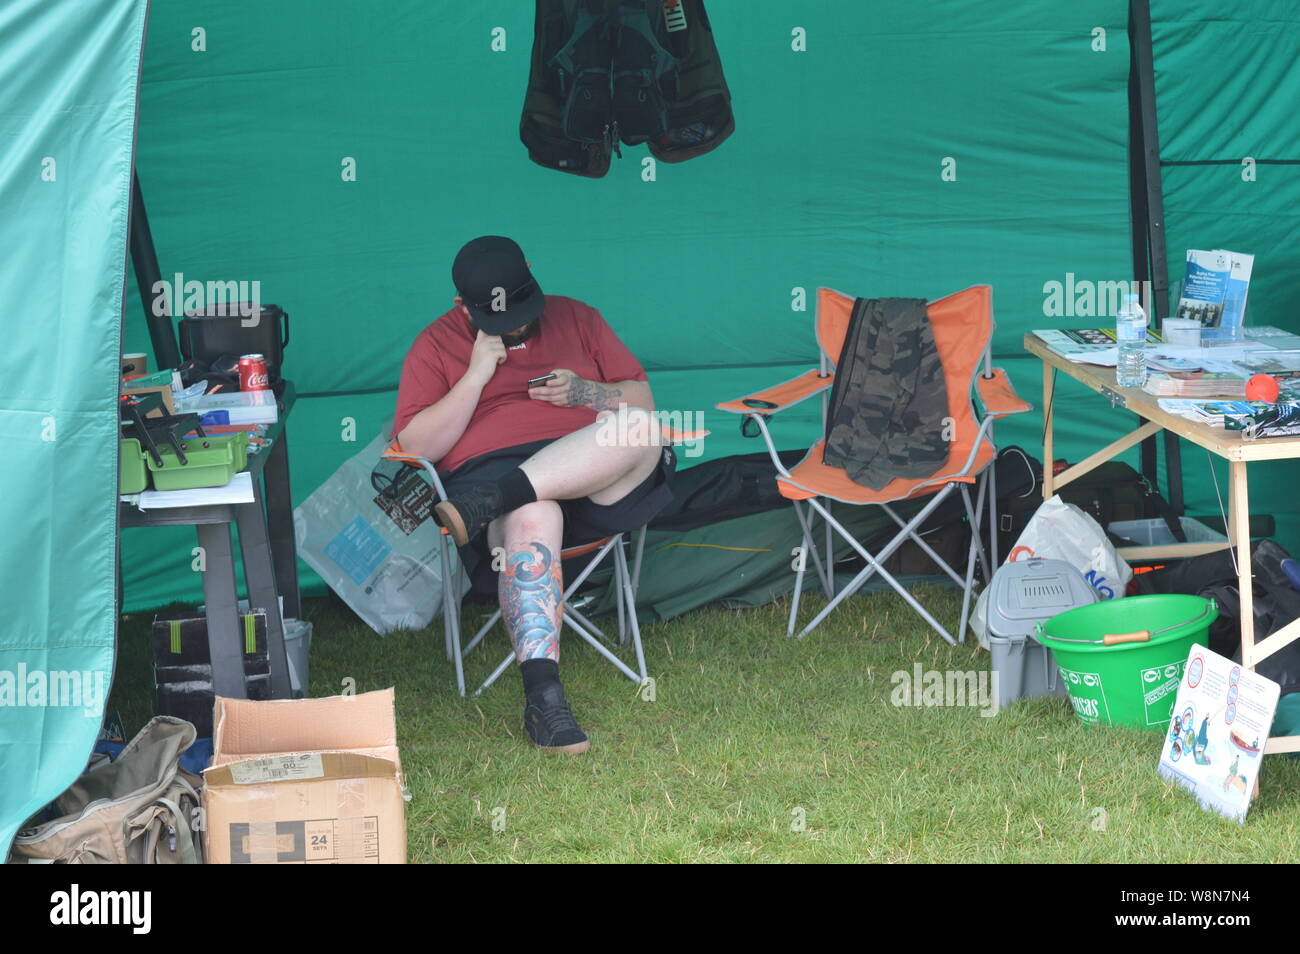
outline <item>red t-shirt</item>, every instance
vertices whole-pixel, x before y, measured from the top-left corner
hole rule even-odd
[[[507,357],[484,388],[464,434],[436,465],[441,470],[453,470],[469,459],[488,452],[541,439],[561,437],[596,421],[596,411],[586,407],[562,407],[529,398],[526,381],[557,369],[568,369],[582,379],[604,383],[648,379],[641,365],[594,308],[572,298],[549,295],[536,332],[521,344],[507,347]],[[393,435],[400,433],[417,413],[440,400],[467,371],[476,334],[458,306],[439,317],[419,334],[405,358],[400,381]]]

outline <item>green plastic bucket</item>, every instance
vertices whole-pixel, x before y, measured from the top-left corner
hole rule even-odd
[[[1191,595],[1159,594],[1110,600],[1069,610],[1037,625],[1036,638],[1052,651],[1076,714],[1080,722],[1167,728],[1189,650],[1196,640],[1206,645],[1208,628],[1219,614],[1213,600]]]

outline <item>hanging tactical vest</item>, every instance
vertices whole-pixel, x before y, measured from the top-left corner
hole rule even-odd
[[[538,0],[530,75],[519,133],[533,161],[549,168],[590,177],[603,177],[620,142],[628,146],[644,143],[661,162],[680,162],[713,150],[735,130],[729,93],[702,0]]]

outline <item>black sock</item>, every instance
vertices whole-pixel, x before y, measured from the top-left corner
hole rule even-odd
[[[498,479],[497,485],[502,497],[503,512],[509,512],[537,500],[536,492],[526,473],[519,468],[515,468]]]
[[[558,661],[547,658],[535,658],[521,662],[519,667],[526,696],[531,696],[536,692],[552,684],[560,683]]]

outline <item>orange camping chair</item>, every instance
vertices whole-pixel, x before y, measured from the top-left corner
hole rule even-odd
[[[964,641],[977,559],[989,579],[990,566],[981,535],[981,519],[987,497],[989,544],[996,556],[996,490],[992,463],[997,456],[991,433],[995,419],[1032,410],[1015,393],[1004,370],[992,367],[990,348],[993,326],[991,286],[975,286],[928,304],[928,312],[947,388],[950,449],[945,461],[930,477],[894,479],[878,492],[853,481],[843,469],[823,463],[824,439],[819,439],[793,469],[782,466],[768,426],[768,417],[821,393],[824,436],[829,393],[848,327],[855,298],[826,288],[818,289],[816,329],[821,366],[776,386],[717,405],[718,409],[744,415],[755,423],[776,466],[779,492],[792,502],[803,532],[787,634],[793,635],[809,555],[829,602],[797,635],[802,638],[874,576],[881,576],[946,642],[958,642],[884,567],[885,561],[908,540],[917,544],[964,592],[958,638]],[[945,562],[923,539],[919,529],[934,510],[955,491],[962,496],[971,532],[964,577]],[[897,534],[873,554],[831,515],[831,501],[858,506],[879,506],[899,527]],[[836,594],[834,590],[833,529],[864,559],[866,566]],[[805,515],[801,501],[826,521],[825,560],[814,544],[811,512]],[[893,505],[931,497],[909,520],[901,517]],[[975,502],[970,495],[971,484],[979,484]],[[975,398],[984,409],[976,412]]]

